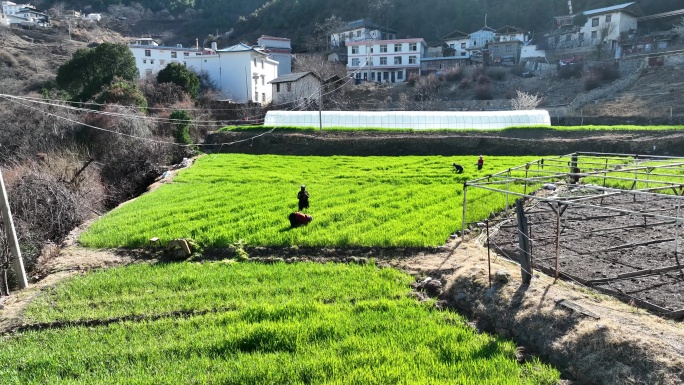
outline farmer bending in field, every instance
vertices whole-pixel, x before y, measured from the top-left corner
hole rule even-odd
[[[305,208],[309,208],[309,194],[307,190],[306,192],[306,186],[302,185],[297,197],[299,201],[299,209],[300,211],[304,209]]]
[[[304,214],[300,212],[294,212],[289,215],[289,220],[292,228],[295,228],[301,226],[308,225],[313,219],[314,218],[310,215]]]
[[[455,169],[456,173],[460,174],[463,173],[464,169],[463,168],[460,164],[453,163],[452,165]]]

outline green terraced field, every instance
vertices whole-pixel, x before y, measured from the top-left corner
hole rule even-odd
[[[532,157],[486,157],[484,170],[479,171],[474,167],[477,157],[408,156],[404,157],[284,156],[223,154],[203,156],[189,169],[181,172],[173,182],[120,207],[93,224],[79,239],[87,247],[137,247],[146,245],[151,237],[159,237],[162,244],[174,238],[192,238],[204,246],[223,247],[242,239],[252,246],[284,246],[288,245],[319,246],[432,246],[444,244],[449,235],[461,228],[463,182],[530,161]],[[505,206],[505,196],[481,190],[468,192],[468,221],[479,221]],[[309,213],[315,220],[307,227],[290,229],[287,216],[298,209],[296,195],[301,184],[306,184],[311,194]],[[464,174],[455,174],[452,162],[466,166]],[[510,186],[521,191],[523,186]]]
[[[101,320],[112,317],[141,316],[139,320],[124,320],[102,325],[82,326],[67,324],[39,331],[27,331],[3,338],[0,354],[0,381],[3,385],[30,384],[501,384],[557,384],[559,372],[535,359],[520,365],[516,359],[516,347],[512,342],[475,332],[460,315],[447,311],[436,311],[430,302],[420,303],[408,297],[410,276],[392,269],[379,269],[372,265],[315,264],[311,263],[263,265],[257,263],[210,263],[142,264],[96,272],[74,278],[45,291],[26,313],[27,319],[36,322]],[[203,315],[181,316],[168,314],[178,310],[212,311]]]

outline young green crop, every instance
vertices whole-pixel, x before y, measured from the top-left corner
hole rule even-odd
[[[421,304],[407,297],[412,276],[390,269],[378,269],[374,266],[305,263],[266,265],[216,263],[142,264],[91,273],[60,284],[27,311],[29,318],[40,321],[94,319],[130,315],[154,315],[174,309],[209,309],[234,304],[231,309],[199,316],[113,323],[107,326],[72,327],[26,332],[5,338],[0,353],[0,376],[3,384],[130,384],[173,384],[184,383],[262,384],[556,384],[560,373],[536,360],[518,365],[515,345],[509,341],[476,332],[457,313],[436,311],[429,303]]]
[[[88,247],[138,247],[147,245],[150,238],[158,236],[163,244],[174,238],[191,238],[205,246],[225,247],[241,239],[251,246],[264,245],[278,246],[293,245],[318,246],[434,246],[443,244],[450,234],[461,228],[463,182],[531,161],[532,157],[486,157],[484,170],[478,171],[475,166],[477,157],[408,156],[404,157],[326,157],[304,156],[238,155],[206,155],[189,169],[181,172],[174,181],[111,212],[95,223],[79,240]],[[505,206],[505,196],[482,190],[472,190],[467,196],[469,204],[468,221],[479,221]],[[301,184],[306,184],[311,194],[311,206],[307,213],[313,215],[314,221],[306,227],[291,229],[287,216],[298,209],[296,196]],[[455,174],[452,163],[463,164],[464,174]],[[522,185],[510,187],[522,191]]]

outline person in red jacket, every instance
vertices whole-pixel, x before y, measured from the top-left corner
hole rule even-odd
[[[477,162],[477,169],[480,170],[482,169],[484,162],[483,157],[484,156],[480,155]]]
[[[294,212],[289,215],[289,220],[292,228],[307,225],[314,219],[311,215],[304,214],[300,212]]]

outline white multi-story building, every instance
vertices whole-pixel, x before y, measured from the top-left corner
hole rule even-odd
[[[423,38],[413,38],[411,39],[375,40],[352,42],[346,41],[348,58],[347,65],[347,74],[357,79],[362,80],[393,83],[405,81],[411,75],[421,75],[421,60],[425,55],[427,46]]]
[[[25,8],[35,8],[30,4],[17,4],[13,2],[9,1],[2,1],[2,12],[6,15],[15,15],[21,10]]]
[[[600,43],[609,43],[608,47],[612,50],[617,48],[621,33],[637,29],[637,18],[644,15],[636,1],[582,12],[587,21],[581,26],[576,26],[575,21],[579,14],[560,16],[554,18],[556,30],[547,36],[549,48],[572,48],[580,46],[594,46]]]
[[[331,47],[344,47],[346,42],[353,42],[369,40],[389,40],[396,39],[396,31],[379,25],[374,23],[368,19],[362,19],[349,22],[345,27],[332,33],[330,37],[329,43]]]
[[[209,55],[191,56],[186,59],[187,66],[197,72],[206,71],[212,81],[218,86],[221,97],[239,103],[252,102],[266,104],[271,103],[273,98],[271,81],[278,77],[278,62],[269,58],[267,53],[259,49],[241,43],[224,49],[220,49]]]
[[[257,40],[258,47],[263,51],[267,53],[269,58],[279,63],[278,68],[278,77],[292,73],[292,57],[291,40],[287,38],[275,37],[263,35]]]
[[[185,48],[180,45],[174,47],[164,46],[160,46],[157,41],[151,38],[140,38],[128,45],[135,59],[141,78],[155,75],[170,63],[181,63],[185,65],[188,58],[206,55],[209,55],[215,52],[215,45],[213,49],[195,48]]]
[[[455,56],[458,57],[467,59],[480,56],[479,52],[485,49],[489,42],[496,40],[496,31],[492,28],[485,26],[479,30],[469,34],[464,33],[459,31],[455,31],[442,38],[449,47],[455,50]]]

